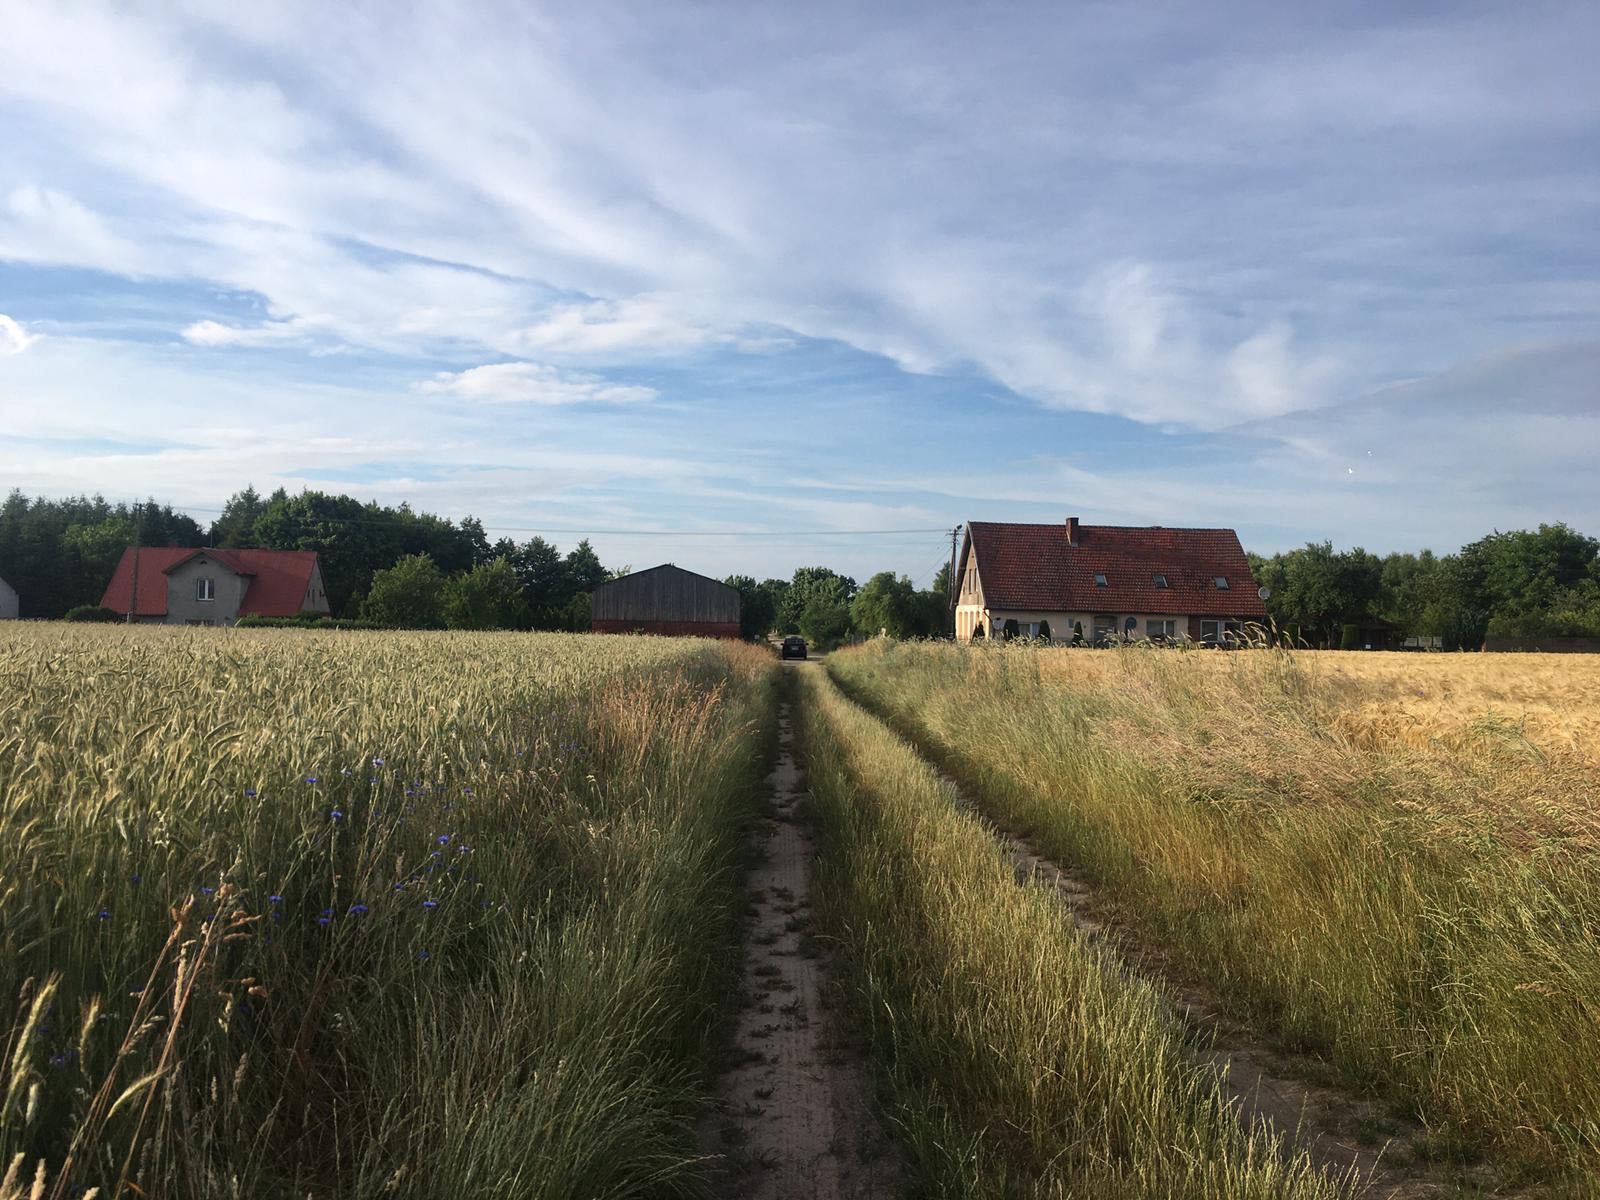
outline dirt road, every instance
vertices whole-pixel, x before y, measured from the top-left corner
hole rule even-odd
[[[894,1197],[904,1189],[901,1159],[877,1117],[867,1056],[828,1006],[829,968],[825,953],[812,936],[811,869],[817,848],[804,809],[804,784],[795,759],[788,688],[779,715],[780,753],[770,778],[769,810],[749,834],[751,857],[757,860],[746,879],[749,904],[733,1065],[718,1083],[718,1110],[706,1130],[708,1152],[725,1156],[721,1194],[756,1200],[843,1200]],[[814,663],[787,661],[787,670],[819,669]]]

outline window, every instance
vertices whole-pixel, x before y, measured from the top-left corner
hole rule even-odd
[[[1218,575],[1215,579],[1216,590],[1223,591],[1229,590],[1229,582],[1227,577]]]
[[[1174,640],[1176,636],[1176,619],[1146,619],[1146,626],[1147,636],[1154,640]]]
[[[1095,587],[1104,588],[1108,586],[1107,576],[1103,573],[1095,573],[1094,577]]]
[[[210,577],[201,577],[196,580],[196,601],[214,601],[215,597],[214,586],[214,579]]]
[[[1162,573],[1158,573],[1153,576],[1154,586],[1159,589],[1165,589],[1169,587],[1169,583],[1167,575]]]
[[[1215,645],[1218,641],[1220,622],[1215,619],[1201,619],[1200,624],[1200,640],[1204,643]]]
[[[1092,626],[1093,644],[1102,645],[1116,640],[1116,620],[1114,616],[1102,614],[1094,616]]]

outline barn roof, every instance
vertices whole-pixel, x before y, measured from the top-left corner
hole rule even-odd
[[[129,612],[134,572],[134,556],[138,554],[138,616],[164,616],[167,610],[167,574],[199,555],[208,556],[235,574],[251,578],[238,615],[291,616],[300,612],[318,559],[315,551],[154,547],[125,550],[101,601],[102,607],[121,613]]]
[[[635,572],[605,582],[597,586],[596,591],[629,580],[659,572],[668,571],[689,576],[728,590],[737,592],[737,589],[720,580],[683,568],[671,563],[665,563],[654,567]]]
[[[987,607],[1039,611],[1100,611],[1266,618],[1266,611],[1237,534],[1232,529],[1206,529],[1080,525],[1074,521],[1068,524],[969,523],[960,566],[964,573],[968,554],[975,555]],[[1218,588],[1217,578],[1227,579],[1227,590]],[[1158,586],[1157,575],[1166,577],[1167,587]]]

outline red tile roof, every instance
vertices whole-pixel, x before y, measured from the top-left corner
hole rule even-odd
[[[975,553],[986,606],[991,609],[1191,615],[1264,619],[1267,614],[1237,534],[1233,530],[1078,525],[1075,541],[1069,542],[1067,524],[1026,524],[970,522],[957,579],[963,578],[969,553]],[[1165,574],[1169,587],[1157,588],[1153,576]],[[1228,579],[1228,590],[1218,590],[1215,581],[1218,576]],[[1106,587],[1096,586],[1096,573],[1105,575]]]
[[[138,616],[164,616],[167,611],[167,574],[198,554],[207,555],[238,575],[252,577],[237,615],[292,616],[301,611],[318,557],[314,551],[282,551],[251,549],[208,549],[157,547],[125,550],[102,599],[100,606],[121,613],[128,613],[132,592],[134,554],[138,554]]]

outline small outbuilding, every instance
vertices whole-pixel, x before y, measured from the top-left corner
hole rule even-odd
[[[669,563],[614,579],[595,588],[591,598],[591,629],[599,633],[648,633],[661,635],[736,638],[740,637],[741,598],[737,588]]]
[[[17,619],[20,614],[20,605],[18,593],[4,579],[0,577],[0,620]]]

